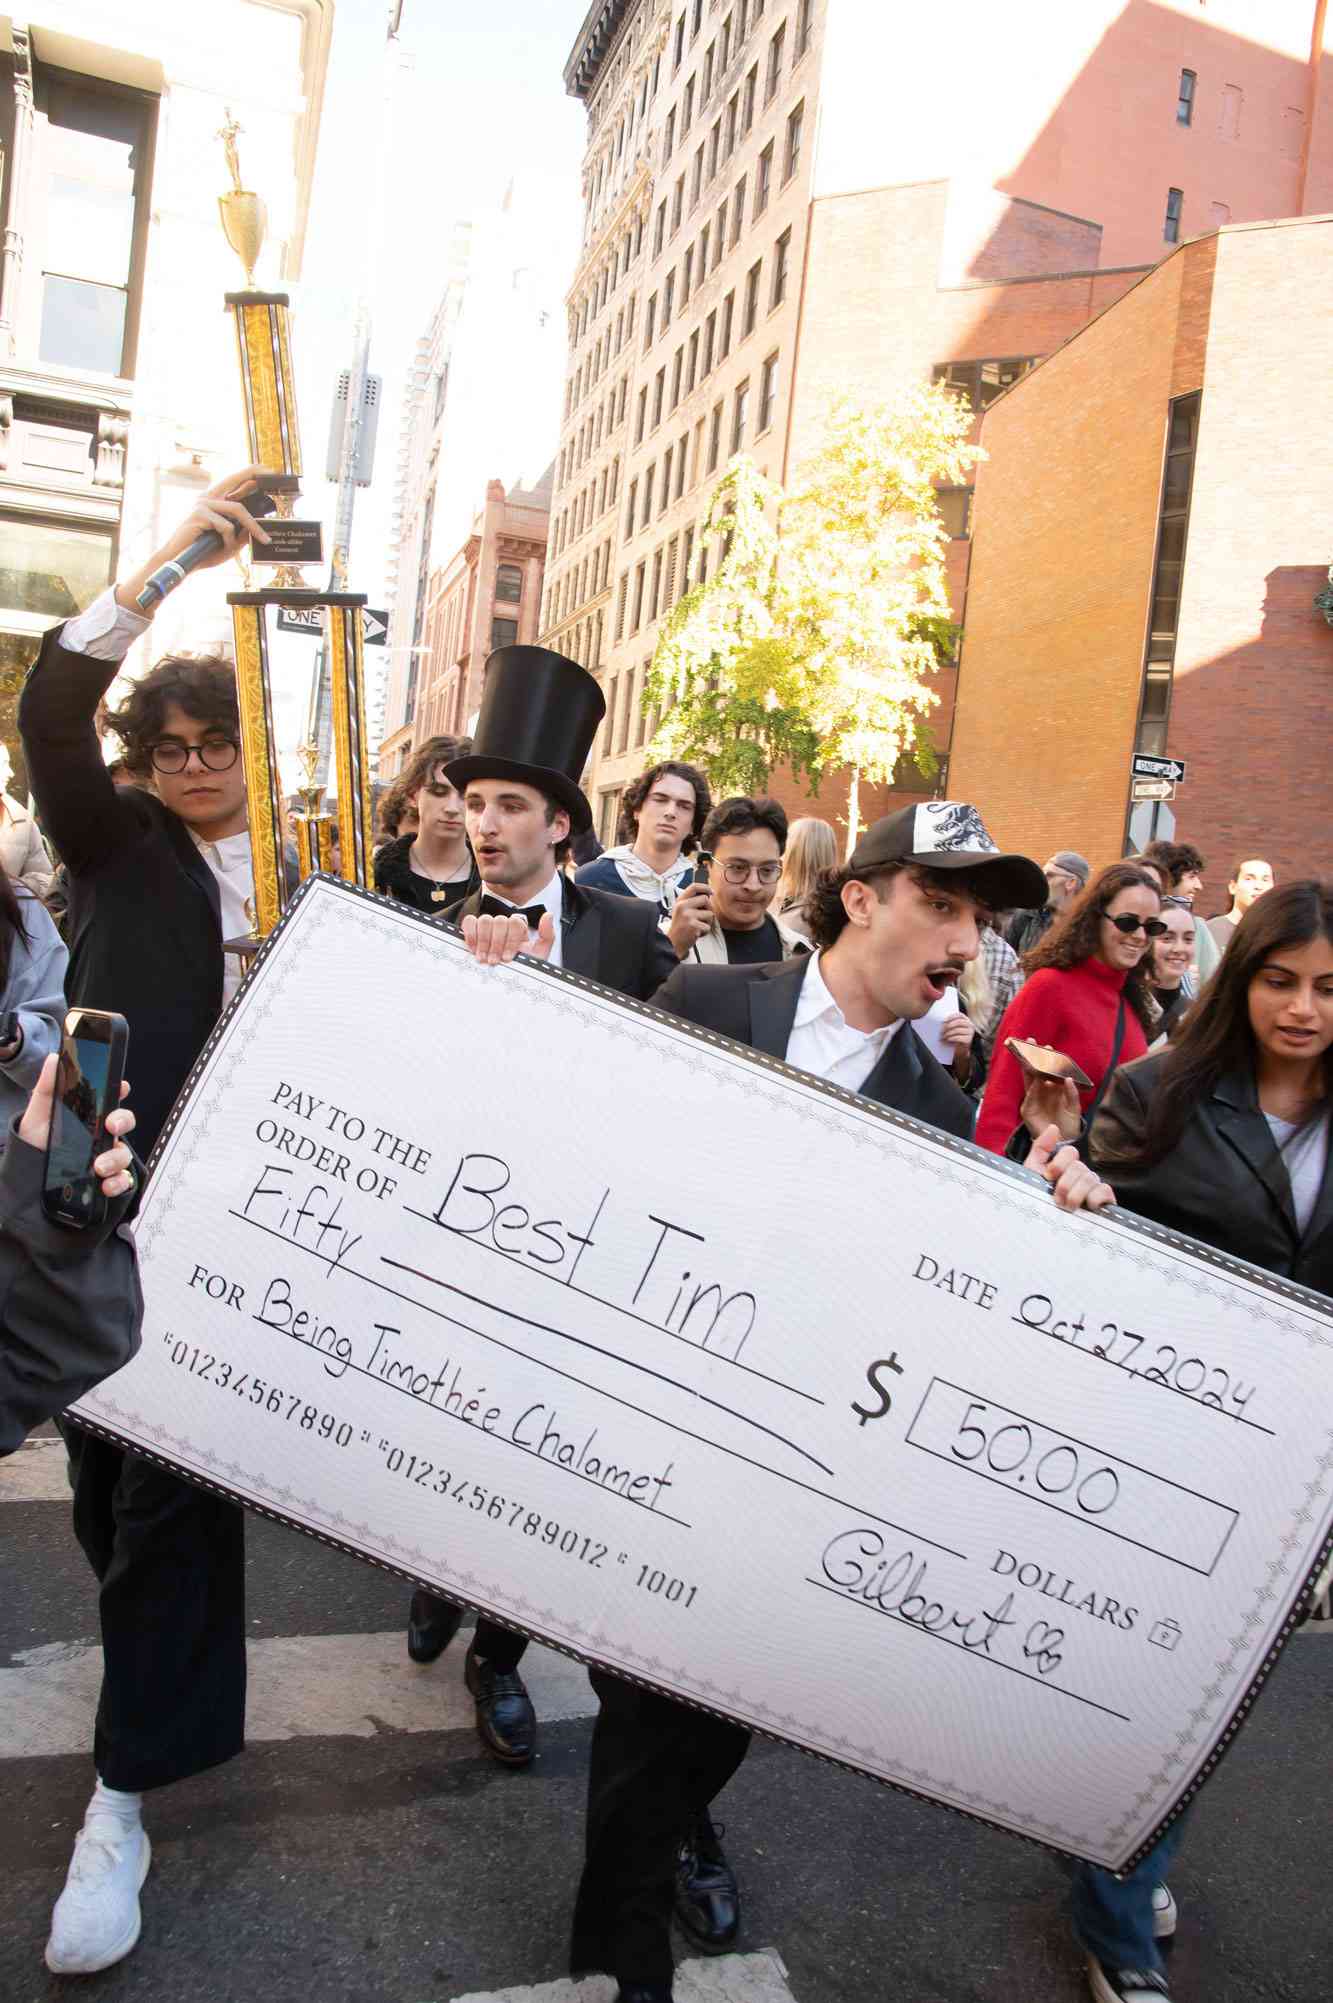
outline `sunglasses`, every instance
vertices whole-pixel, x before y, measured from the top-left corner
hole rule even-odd
[[[1125,937],[1130,937],[1140,930],[1144,931],[1150,940],[1164,935],[1169,929],[1161,919],[1155,918],[1144,920],[1130,913],[1124,913],[1113,916],[1105,911],[1102,915]]]

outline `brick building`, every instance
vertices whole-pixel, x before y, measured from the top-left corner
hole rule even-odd
[[[609,838],[623,784],[639,768],[652,724],[639,699],[663,618],[707,556],[696,534],[714,481],[734,450],[748,451],[769,477],[786,481],[817,444],[832,394],[884,400],[902,380],[942,373],[982,410],[1027,368],[1089,324],[1185,237],[1222,225],[1333,209],[1333,72],[1322,0],[1138,0],[1017,0],[999,37],[986,0],[957,0],[945,35],[930,12],[840,0],[595,0],[570,54],[565,83],[588,106],[584,246],[568,299],[569,349],[542,636],[601,676],[609,709],[588,777],[600,831]],[[942,495],[957,614],[964,612],[972,494]],[[953,728],[953,671],[943,672],[931,731],[946,762]],[[828,782],[814,810],[836,818],[846,790]],[[913,797],[870,789],[864,813]],[[792,807],[809,804],[777,774],[773,787]]]
[[[486,657],[499,646],[536,642],[549,523],[550,469],[534,489],[514,487],[508,491],[498,478],[488,482],[485,499],[462,546],[428,579],[422,629],[422,666],[416,680],[413,716],[381,746],[380,773],[387,779],[405,768],[413,747],[432,735],[470,733],[480,705]]]
[[[1208,856],[1207,910],[1222,908],[1233,863],[1259,853],[1283,876],[1333,872],[1333,632],[1312,603],[1333,558],[1333,414],[1315,389],[1333,364],[1333,216],[1227,228],[1184,245],[987,411],[981,432],[989,457],[980,470],[951,770],[954,790],[985,801],[1009,840],[1037,855],[1070,845],[1101,861],[1123,852],[1134,750],[1183,758],[1188,772],[1172,807],[1179,832]]]

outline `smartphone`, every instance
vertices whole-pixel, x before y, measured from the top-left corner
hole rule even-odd
[[[43,1211],[55,1222],[76,1228],[100,1225],[105,1219],[107,1203],[91,1164],[107,1145],[106,1118],[119,1104],[128,1042],[128,1024],[120,1014],[88,1009],[72,1009],[66,1014],[59,1058],[56,1096],[46,1157],[43,1190]]]
[[[694,874],[693,883],[707,888],[711,886],[709,874],[714,858],[711,852],[698,849],[693,859]]]
[[[1009,1037],[1005,1039],[1005,1047],[1011,1052],[1026,1071],[1050,1078],[1071,1081],[1081,1089],[1092,1090],[1093,1082],[1079,1065],[1064,1053],[1048,1049],[1036,1042]]]

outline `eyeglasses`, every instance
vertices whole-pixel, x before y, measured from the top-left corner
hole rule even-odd
[[[764,885],[774,885],[780,878],[783,866],[781,861],[768,861],[755,864],[734,860],[717,865],[728,883],[737,887],[746,884],[752,872],[756,874],[759,882]]]
[[[1130,937],[1142,929],[1150,940],[1162,936],[1170,929],[1161,919],[1153,918],[1145,920],[1131,913],[1125,913],[1114,915],[1105,912],[1101,914],[1125,937]]]
[[[227,771],[235,765],[239,752],[238,743],[232,738],[218,734],[205,737],[199,745],[187,745],[176,739],[166,738],[153,745],[150,752],[152,766],[157,771],[169,775],[182,773],[187,769],[191,754],[196,754],[203,768],[215,772]]]

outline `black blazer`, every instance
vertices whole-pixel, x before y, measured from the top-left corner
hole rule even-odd
[[[781,963],[727,966],[702,966],[682,962],[655,998],[658,1008],[785,1061],[802,985],[811,960],[803,955]],[[965,1139],[971,1139],[976,1108],[919,1039],[909,1023],[902,1024],[859,1092],[884,1106]]]
[[[1259,1106],[1252,1074],[1224,1077],[1192,1115],[1176,1147],[1148,1167],[1125,1167],[1115,1157],[1125,1147],[1138,1142],[1145,1130],[1148,1107],[1169,1050],[1139,1058],[1117,1072],[1094,1124],[1090,1158],[1113,1185],[1118,1202],[1137,1214],[1323,1294],[1333,1295],[1333,1151],[1309,1227],[1303,1237],[1298,1230],[1286,1168]]]
[[[127,1072],[132,1081],[136,1148],[146,1156],[221,1010],[224,969],[217,883],[182,822],[147,791],[115,788],[106,770],[94,726],[96,707],[121,668],[63,648],[58,627],[48,630],[19,700],[18,722],[40,822],[69,870],[70,895],[66,937],[71,957],[65,990],[71,1004],[121,1012],[131,1027]]]
[[[563,912],[562,935],[562,963],[565,968],[640,1001],[651,1000],[679,964],[674,950],[660,929],[657,903],[582,887],[566,877],[562,881]],[[457,926],[464,917],[478,914],[483,891],[479,889],[445,910],[445,920]]]

